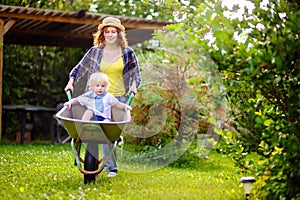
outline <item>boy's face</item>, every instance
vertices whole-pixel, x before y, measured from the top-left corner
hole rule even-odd
[[[99,82],[95,85],[94,85],[92,89],[93,89],[94,92],[98,95],[100,95],[104,93],[107,89],[107,85],[105,81],[101,81]]]

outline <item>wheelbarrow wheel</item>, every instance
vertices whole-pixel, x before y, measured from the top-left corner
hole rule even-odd
[[[98,144],[96,143],[88,143],[87,146],[85,154],[84,165],[84,169],[87,171],[94,171],[98,169],[98,153],[99,155]],[[96,175],[94,174],[84,174],[84,184],[86,184],[92,182],[96,180]]]

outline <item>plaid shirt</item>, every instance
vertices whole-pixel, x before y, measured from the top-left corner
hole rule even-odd
[[[103,48],[92,46],[88,51],[81,60],[71,71],[69,75],[69,77],[74,79],[75,83],[77,83],[87,72],[88,74],[88,80],[92,73],[99,72],[100,70],[100,65],[103,55]],[[137,86],[137,88],[140,84],[141,80],[140,73],[140,71],[137,58],[133,50],[133,49],[128,46],[123,49],[122,50],[122,56],[124,64],[123,76],[126,93],[127,93],[133,81],[135,81]]]

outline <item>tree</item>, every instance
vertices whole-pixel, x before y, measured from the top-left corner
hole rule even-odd
[[[174,17],[170,13],[166,13],[159,5],[160,5],[159,1],[153,0],[140,1],[126,0],[113,0],[109,1],[95,0],[72,0],[68,1],[64,0],[49,1],[45,0],[37,1],[29,0],[17,1],[11,0],[9,1],[5,1],[4,4],[11,5],[15,5],[20,6],[37,8],[58,10],[69,11],[78,11],[83,9],[89,12],[93,12],[105,14],[124,16],[128,16],[144,18],[149,19],[171,19]]]
[[[234,135],[230,130],[219,131],[222,135],[220,151],[228,154],[248,173],[255,173],[258,178],[256,186],[256,194],[265,199],[300,199],[300,190],[296,183],[300,176],[299,168],[300,164],[300,136],[299,132],[300,126],[299,119],[300,113],[300,61],[300,31],[299,27],[300,21],[300,5],[298,1],[287,0],[262,2],[257,0],[252,1],[252,9],[236,5],[231,8],[224,7],[221,1],[212,1],[202,2],[189,9],[180,10],[183,21],[179,31],[185,30],[184,34],[194,38],[196,42],[201,43],[202,48],[206,50],[217,65],[222,74],[227,91],[227,98],[232,107],[230,115],[233,116],[233,126],[237,130]],[[247,158],[247,153],[254,152],[260,155],[260,162],[255,162]],[[244,14],[235,17],[238,11]],[[172,3],[166,6],[172,8]]]

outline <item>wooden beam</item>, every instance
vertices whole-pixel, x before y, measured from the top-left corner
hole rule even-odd
[[[98,25],[100,21],[97,19],[89,19],[66,17],[56,16],[52,16],[33,14],[14,13],[7,13],[2,12],[4,13],[0,13],[0,16],[14,19],[20,19],[35,20],[39,21],[39,20],[43,21],[56,22],[66,23],[85,24],[91,24]]]
[[[3,37],[7,31],[11,28],[16,21],[14,20],[10,20],[5,24],[4,29],[4,30]]]
[[[6,7],[14,8],[16,9],[4,12],[0,12],[0,17],[6,17],[12,19],[21,19],[39,21],[57,22],[61,23],[78,24],[82,24],[99,25],[105,17],[109,16],[111,15],[92,13],[87,13],[82,17],[77,17],[76,12],[72,12],[54,11],[29,8],[9,6],[1,6]],[[168,23],[161,21],[155,21],[150,20],[148,21],[137,18],[132,18],[134,17],[129,18],[118,16],[114,16],[119,19],[120,19],[123,25],[128,29],[136,28],[151,29],[160,29],[164,27]]]
[[[3,19],[0,18],[0,141],[2,137],[2,94],[3,80],[3,53],[4,39],[3,39],[6,32],[12,27],[15,22],[15,20],[10,20],[5,23]]]

